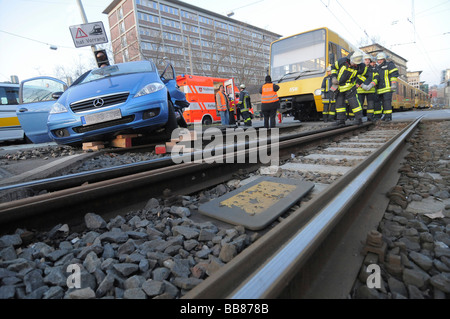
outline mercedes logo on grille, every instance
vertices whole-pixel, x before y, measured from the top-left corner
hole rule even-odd
[[[104,104],[104,100],[102,98],[98,98],[94,100],[93,103],[94,107],[102,107]]]

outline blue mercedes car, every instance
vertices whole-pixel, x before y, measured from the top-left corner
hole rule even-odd
[[[17,116],[26,135],[33,143],[41,143],[53,141],[59,144],[78,145],[85,142],[111,139],[120,134],[140,133],[149,134],[161,134],[164,140],[169,138],[174,129],[185,124],[182,114],[182,109],[188,106],[184,93],[180,91],[176,83],[176,76],[172,65],[168,64],[160,76],[155,64],[149,61],[138,61],[117,64],[95,69],[85,73],[69,87],[62,81],[48,77],[38,77],[21,82],[19,97],[20,103],[17,110]]]

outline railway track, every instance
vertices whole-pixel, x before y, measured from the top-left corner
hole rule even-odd
[[[134,164],[52,178],[2,187],[0,191],[5,191],[26,188],[29,192],[38,194],[44,191],[45,194],[2,203],[0,205],[0,228],[12,230],[15,226],[7,227],[14,220],[26,222],[21,227],[43,228],[49,223],[42,217],[46,215],[53,216],[52,220],[64,222],[69,217],[69,224],[75,224],[71,219],[77,219],[84,214],[90,211],[95,211],[101,214],[112,211],[116,214],[135,209],[144,203],[145,194],[151,193],[154,197],[162,196],[164,189],[169,189],[175,194],[189,194],[222,183],[231,179],[233,175],[241,171],[251,172],[260,167],[261,163],[250,163],[235,165],[225,165],[227,161],[232,162],[243,153],[246,157],[251,152],[251,148],[258,147],[258,142],[245,143],[246,150],[237,155],[233,151],[237,149],[238,145],[226,145],[217,153],[224,154],[211,159],[212,164],[195,162],[197,152],[181,154],[181,159],[185,162],[180,165],[174,165],[174,159],[170,156]],[[288,135],[278,138],[280,153],[280,160],[286,160],[296,151],[299,145],[310,145],[340,134],[353,131],[357,129],[354,125],[337,129],[332,127],[310,132]],[[270,139],[263,144],[270,148]],[[65,212],[54,213],[63,207]],[[133,203],[128,205],[122,203]]]
[[[355,204],[363,205],[358,201],[371,186],[372,181],[380,180],[384,167],[392,161],[418,124],[419,120],[408,125],[404,123],[376,126],[367,123],[362,126],[351,126],[325,129],[319,132],[286,137],[264,143],[266,150],[275,144],[279,148],[280,164],[275,175],[284,177],[309,180],[315,183],[316,192],[299,201],[291,203],[291,208],[260,233],[261,237],[226,264],[187,293],[183,298],[264,298],[304,296],[314,284],[303,280],[316,278],[311,269],[320,269],[310,262],[312,256],[317,257],[317,248],[331,245],[325,240],[330,233],[345,233],[345,229],[338,231],[341,221],[355,218]],[[44,229],[59,223],[68,223],[73,230],[81,231],[84,226],[82,217],[91,212],[110,218],[132,211],[139,211],[145,206],[150,194],[153,198],[163,196],[163,191],[170,188],[171,196],[194,194],[230,180],[260,172],[260,163],[226,164],[227,158],[236,159],[241,155],[248,156],[252,152],[251,145],[246,145],[246,149],[234,153],[223,151],[223,155],[217,155],[211,164],[194,163],[195,155],[189,154],[187,163],[156,168],[148,171],[148,167],[140,171],[120,173],[116,172],[108,178],[77,186],[87,175],[76,181],[69,182],[70,188],[61,189],[61,179],[50,193],[0,204],[0,226],[3,233],[13,231],[17,228]],[[56,181],[34,182],[41,187],[48,187]],[[323,176],[327,176],[325,184]]]

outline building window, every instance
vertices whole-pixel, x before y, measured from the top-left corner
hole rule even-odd
[[[199,21],[206,24],[213,25],[213,21],[212,19],[201,16],[199,16]]]
[[[147,21],[153,23],[159,24],[159,17],[152,15],[146,14],[144,13],[138,12],[138,19],[140,20]]]
[[[160,4],[160,11],[175,15],[178,15],[178,9],[171,7],[166,5]]]
[[[125,31],[125,26],[124,21],[121,21],[119,24],[119,28],[120,34],[123,34]]]
[[[182,18],[183,17],[191,20],[198,21],[197,15],[193,13],[188,12],[183,10],[180,10]]]
[[[164,18],[161,18],[161,23],[164,25],[179,29],[180,29],[180,23],[176,21]]]
[[[153,1],[143,0],[136,0],[136,4],[137,4],[149,7],[157,10],[158,8],[158,7],[157,3]]]
[[[122,48],[126,48],[127,46],[127,41],[126,36],[122,36],[121,39]]]

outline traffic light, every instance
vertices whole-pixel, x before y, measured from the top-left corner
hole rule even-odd
[[[93,52],[98,66],[99,68],[104,66],[108,66],[110,65],[106,52],[106,50],[98,50]]]

